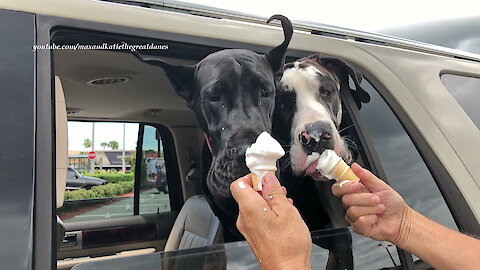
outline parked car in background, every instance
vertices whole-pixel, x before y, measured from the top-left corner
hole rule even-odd
[[[67,177],[67,181],[66,185],[67,189],[75,189],[84,188],[88,190],[89,189],[95,186],[108,184],[106,183],[108,182],[104,180],[99,178],[87,176],[85,176],[81,174],[72,167],[68,166]]]

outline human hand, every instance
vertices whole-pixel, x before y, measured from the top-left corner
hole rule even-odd
[[[332,190],[333,194],[341,198],[344,205],[347,209],[345,218],[355,232],[374,239],[381,241],[387,240],[398,246],[407,240],[410,226],[411,216],[411,209],[405,202],[401,196],[387,184],[378,178],[369,171],[355,163],[350,167],[360,179],[360,183],[352,182],[337,183],[332,186]]]
[[[252,188],[252,178],[251,174],[238,179],[231,184],[230,188],[235,199],[239,206],[239,215],[237,221],[237,227],[246,239],[255,255],[262,269],[310,269],[311,237],[308,229],[301,217],[297,209],[292,205],[292,201],[286,197],[286,190],[281,185],[273,173],[268,173],[263,176],[262,196]]]

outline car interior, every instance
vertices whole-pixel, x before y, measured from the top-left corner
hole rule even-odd
[[[137,215],[107,220],[100,220],[64,223],[57,215],[58,269],[68,269],[77,264],[82,262],[161,251],[175,250],[210,245],[215,242],[221,242],[221,228],[219,231],[219,222],[201,193],[200,178],[207,173],[201,170],[210,166],[201,162],[209,162],[209,152],[205,151],[203,133],[198,129],[193,114],[186,106],[184,101],[175,92],[161,69],[140,62],[128,51],[119,52],[96,50],[58,50],[53,53],[54,74],[56,98],[56,108],[57,208],[62,207],[65,192],[68,148],[68,134],[67,121],[98,121],[140,123],[147,123],[169,133],[175,143],[170,149],[164,145],[164,150],[175,156],[173,166],[167,163],[167,174],[171,211],[161,214]],[[100,38],[103,41],[112,39],[109,35],[70,30],[60,30],[55,33],[53,40],[56,44],[69,43],[85,43],[94,42]],[[178,50],[169,50],[167,55],[161,55],[165,60],[177,64],[193,64],[213,50],[213,48],[201,48],[188,55],[178,56]],[[173,188],[175,182],[181,186],[176,193]],[[127,36],[122,39],[134,44]],[[136,43],[144,43],[149,41],[140,40]],[[114,235],[119,236],[102,241]]]

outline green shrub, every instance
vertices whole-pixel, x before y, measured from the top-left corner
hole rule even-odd
[[[94,193],[92,190],[78,189],[79,190],[70,191],[66,191],[65,194],[65,200],[72,200],[91,199],[96,198]]]
[[[110,184],[92,187],[92,189],[91,189],[94,193],[96,198],[113,197],[123,194],[123,188],[118,184],[114,183],[110,183]]]
[[[122,181],[118,183],[110,183],[105,185],[97,186],[92,187],[90,190],[81,189],[70,191],[65,191],[65,200],[79,200],[86,199],[107,198],[116,197],[117,195],[121,195],[132,192],[134,188],[134,181],[132,180],[130,181]]]
[[[129,193],[133,191],[134,189],[134,181],[123,181],[125,182],[121,182],[117,183],[120,184],[124,190],[124,194],[127,193]]]
[[[102,173],[100,174],[86,174],[84,175],[89,176],[103,179],[107,181],[109,183],[117,183],[125,181],[133,181],[134,179],[134,174],[132,173],[121,174],[119,173],[110,173],[106,174]]]

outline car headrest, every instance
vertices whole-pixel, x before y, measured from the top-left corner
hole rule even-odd
[[[68,126],[67,119],[66,104],[62,84],[60,78],[57,76],[55,76],[55,109],[56,113],[55,118],[56,124],[56,161],[56,204],[58,209],[63,206],[64,197],[66,186],[67,173],[68,159]]]

